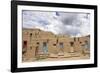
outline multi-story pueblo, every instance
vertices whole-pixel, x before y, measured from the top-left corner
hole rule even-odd
[[[72,37],[68,35],[57,35],[52,33],[52,32],[40,30],[41,29],[33,29],[23,28],[22,33],[22,44],[23,42],[22,50],[22,60],[23,62],[27,62],[42,61],[42,60],[45,61],[60,60],[74,60],[85,59],[89,59],[90,57],[90,35],[86,36],[78,37]]]

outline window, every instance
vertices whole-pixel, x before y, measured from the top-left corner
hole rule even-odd
[[[23,48],[27,48],[27,41],[23,41]]]
[[[56,46],[56,44],[53,44],[53,46]]]
[[[85,41],[86,45],[88,42],[89,41]]]
[[[23,41],[23,49],[22,54],[26,53],[27,47],[27,41]]]
[[[30,33],[30,43],[32,39],[32,33]]]
[[[39,42],[36,43],[39,45]]]
[[[82,43],[81,41],[80,44]]]
[[[30,37],[32,37],[32,33],[30,33]]]
[[[70,45],[73,46],[74,44],[74,42],[70,42]]]

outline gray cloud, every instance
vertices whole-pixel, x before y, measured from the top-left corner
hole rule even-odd
[[[34,28],[32,27],[36,28],[40,28],[39,29],[52,32],[56,34],[68,35],[75,36],[79,36],[88,35],[90,32],[90,24],[89,17],[90,19],[89,13],[87,16],[87,13],[74,13],[74,12],[72,13],[68,12],[70,13],[65,12],[67,13],[63,12],[47,12],[31,11],[23,11],[23,28]]]
[[[61,20],[63,23],[63,24],[68,25],[74,25],[72,24],[76,19],[77,21],[77,14],[73,13],[63,13],[65,14],[60,14],[62,15]],[[62,20],[62,18],[63,18],[63,19]]]

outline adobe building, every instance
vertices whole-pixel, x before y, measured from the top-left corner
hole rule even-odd
[[[90,53],[90,46],[89,48],[90,44],[90,36],[78,37],[71,37],[67,35],[56,35],[51,32],[45,31],[38,29],[31,29],[23,28],[22,35],[22,41],[23,45],[22,52],[23,62],[24,60],[28,60],[32,59],[32,61],[38,60],[36,59],[39,58],[43,57],[48,58],[56,58],[60,57],[64,58],[62,57],[66,58],[74,56],[79,56],[87,54],[89,55]]]

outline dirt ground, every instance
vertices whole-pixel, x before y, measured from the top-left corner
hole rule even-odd
[[[46,57],[40,58],[34,58],[28,59],[24,59],[23,62],[36,62],[40,61],[38,62],[45,61],[60,61],[73,60],[79,60],[90,59],[90,58],[89,54],[84,55],[79,53],[80,54],[70,54],[72,55],[65,54],[62,56],[55,55],[54,57],[54,55],[52,56],[47,57],[45,58]]]

